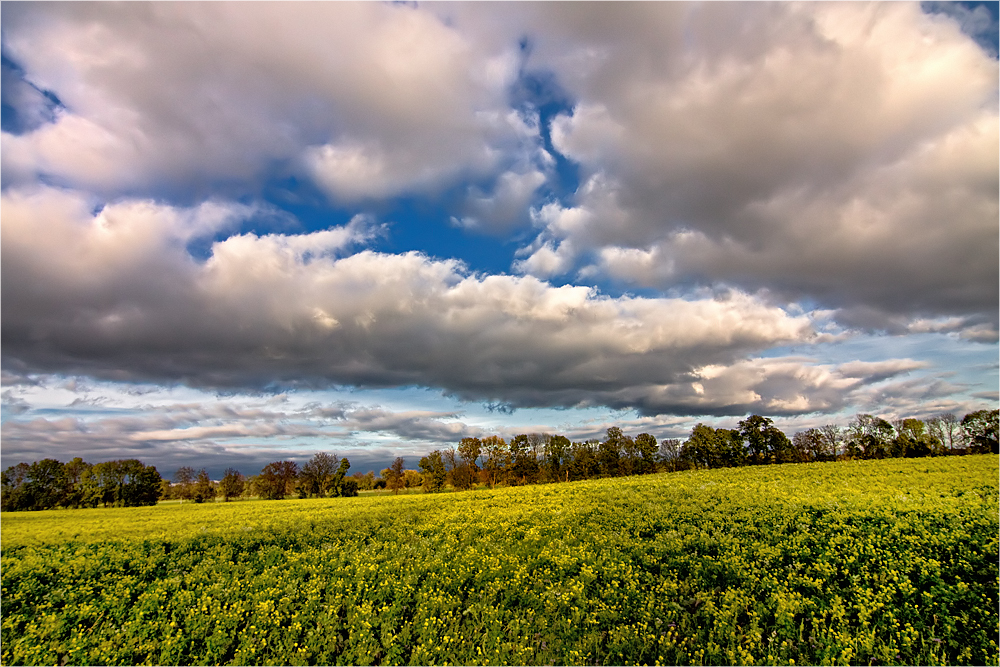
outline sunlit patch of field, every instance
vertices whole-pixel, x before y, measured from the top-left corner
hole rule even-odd
[[[702,471],[437,495],[409,495],[3,514],[2,523],[2,663],[6,664],[335,664],[548,664],[753,664],[998,664],[998,456],[983,456],[788,465]]]

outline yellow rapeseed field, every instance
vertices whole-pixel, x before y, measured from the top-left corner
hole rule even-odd
[[[998,664],[998,456],[982,456],[749,467],[436,495],[257,502],[3,514],[2,519],[2,663],[10,664],[797,664]]]

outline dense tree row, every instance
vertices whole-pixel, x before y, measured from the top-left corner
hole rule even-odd
[[[189,467],[179,468],[172,482],[162,479],[156,468],[134,459],[88,464],[78,457],[64,464],[54,459],[46,459],[31,464],[21,463],[6,469],[0,476],[0,510],[8,511],[95,507],[101,504],[106,507],[155,505],[159,499],[176,499],[200,503],[220,498],[227,501],[244,495],[277,500],[293,494],[301,498],[316,497],[357,496],[359,484],[356,479],[345,477],[350,465],[349,461],[327,453],[318,453],[300,468],[294,461],[281,461],[268,464],[259,474],[248,479],[233,468],[228,468],[220,482],[211,480],[206,470],[196,471]]]
[[[92,465],[78,457],[65,464],[53,459],[46,459],[29,464],[21,463],[6,469],[0,476],[0,507],[3,511],[38,510],[58,507],[75,508],[103,506],[134,506],[155,505],[160,495],[162,480],[155,467],[144,465],[136,459],[108,461]]]
[[[790,440],[769,418],[754,414],[739,422],[736,429],[715,428],[702,424],[696,424],[687,440],[669,439],[659,442],[647,432],[631,438],[616,427],[609,428],[603,441],[570,442],[565,436],[517,435],[508,443],[498,436],[463,439],[455,449],[433,451],[419,461],[423,490],[434,493],[449,485],[459,491],[476,485],[514,485],[631,475],[688,469],[862,458],[915,457],[961,453],[998,452],[998,410],[981,410],[967,415],[960,421],[951,413],[928,420],[903,419],[892,422],[866,414],[860,414],[846,427],[830,425],[798,432]],[[395,473],[383,471],[388,487],[394,488]]]
[[[522,434],[507,442],[500,436],[462,439],[455,448],[434,451],[419,460],[419,471],[405,469],[404,460],[399,457],[378,477],[372,472],[347,476],[350,462],[328,453],[318,453],[302,466],[290,460],[269,463],[258,475],[246,478],[234,468],[227,469],[222,480],[214,483],[204,469],[179,468],[172,483],[162,479],[156,469],[135,459],[89,464],[77,457],[65,465],[53,459],[10,467],[1,474],[3,511],[66,508],[153,505],[161,498],[206,502],[219,497],[226,501],[244,496],[268,499],[357,496],[359,490],[419,488],[426,492],[437,492],[449,487],[462,491],[478,486],[517,485],[633,475],[688,469],[862,458],[916,457],[968,453],[998,452],[999,410],[979,410],[960,419],[949,413],[929,420],[903,419],[892,421],[861,413],[846,427],[830,425],[797,432],[790,440],[769,418],[754,414],[739,422],[735,430],[696,424],[687,440],[667,439],[661,442],[646,432],[631,438],[616,426],[608,429],[605,439],[573,442],[561,435]]]

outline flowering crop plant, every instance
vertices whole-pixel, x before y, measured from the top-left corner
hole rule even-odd
[[[978,456],[804,464],[700,471],[446,494],[255,502],[4,514],[2,524],[2,663],[15,664],[998,664],[998,456]]]

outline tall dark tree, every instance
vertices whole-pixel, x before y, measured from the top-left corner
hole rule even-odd
[[[464,462],[458,462],[450,472],[453,486],[458,490],[468,490],[472,488],[475,483],[477,476],[469,465]]]
[[[222,495],[225,502],[229,502],[233,498],[239,497],[243,494],[245,487],[245,478],[240,472],[233,468],[226,468],[224,475],[218,486],[218,492]]]
[[[298,473],[298,465],[292,461],[280,461],[271,463],[263,468],[257,480],[257,489],[262,498],[271,500],[283,499],[291,492]]]
[[[458,447],[458,453],[464,463],[468,465],[474,473],[479,471],[479,458],[482,452],[482,442],[479,438],[471,437],[461,438]]]
[[[403,457],[396,457],[390,467],[383,472],[383,477],[385,478],[387,486],[393,491],[394,495],[398,495],[399,489],[403,487],[404,481],[404,475],[405,463]]]
[[[343,458],[334,472],[330,484],[329,495],[335,497],[352,497],[358,495],[358,483],[354,480],[346,477],[351,465],[347,458]]]
[[[174,494],[180,499],[182,504],[185,499],[189,500],[193,498],[194,492],[194,485],[196,478],[196,472],[191,466],[183,466],[176,471],[173,481],[176,488]]]
[[[616,427],[611,427],[607,429],[606,439],[599,444],[597,457],[600,467],[600,475],[604,477],[610,477],[620,475],[620,467],[625,441],[625,437],[620,428]]]
[[[196,477],[193,489],[193,500],[197,503],[202,503],[214,499],[216,494],[216,489],[205,468],[203,468],[198,473]]]
[[[2,490],[0,494],[0,508],[4,511],[17,511],[29,509],[33,503],[28,485],[30,464],[22,462],[7,468],[0,477],[0,486]]]
[[[770,434],[770,444],[771,460],[776,463],[792,463],[797,462],[796,454],[791,442],[785,434],[778,428],[772,427]]]
[[[420,459],[419,466],[423,475],[423,484],[425,492],[436,492],[441,490],[444,486],[447,476],[447,472],[444,460],[440,450],[435,450]]]
[[[773,462],[792,462],[794,455],[794,449],[783,432],[773,426],[773,420],[759,415],[752,415],[738,424],[738,433],[744,444],[751,464],[759,464]]]
[[[63,506],[67,507],[78,508],[86,506],[86,499],[83,482],[86,474],[92,466],[88,463],[83,461],[81,457],[75,457],[65,465],[65,471],[66,489],[63,499]]]
[[[648,474],[656,471],[656,459],[658,451],[658,444],[656,439],[653,435],[646,433],[640,433],[634,440],[638,456],[636,460],[636,468],[635,472],[638,474]]]
[[[514,436],[509,444],[508,482],[512,485],[530,484],[536,482],[539,470],[538,462],[535,458],[530,438],[526,433]]]
[[[945,413],[929,419],[926,423],[929,434],[941,442],[943,447],[949,451],[962,447],[963,437],[964,434],[961,427],[961,423],[953,413]]]
[[[509,459],[509,452],[505,440],[498,436],[493,435],[482,439],[483,454],[485,458],[484,466],[491,488],[494,488],[496,484],[502,477],[506,470]]]
[[[66,489],[66,475],[64,465],[56,459],[47,458],[31,464],[28,473],[28,485],[31,498],[31,509],[42,510],[56,507],[62,503]]]
[[[467,490],[473,487],[476,475],[471,465],[463,459],[458,451],[454,448],[443,451],[443,455],[448,473],[448,477],[453,487],[458,490]]]
[[[889,453],[889,444],[895,435],[895,431],[890,423],[883,419],[869,414],[858,414],[848,427],[848,455],[855,458],[876,459],[885,458]]]
[[[160,495],[162,479],[154,466],[144,466],[138,459],[128,459],[97,463],[89,471],[89,475],[84,484],[91,488],[85,492],[95,502],[99,502],[106,506],[136,506],[155,505]]]
[[[162,478],[155,467],[142,465],[140,461],[132,460],[139,465],[133,467],[126,489],[124,502],[126,506],[154,506],[160,498],[162,485]]]
[[[579,480],[592,478],[600,474],[601,466],[598,458],[599,440],[589,440],[584,442],[575,442],[571,444],[569,459],[567,466],[567,480]]]
[[[307,497],[317,496],[322,497],[334,495],[333,490],[336,483],[335,479],[340,461],[338,455],[321,452],[314,455],[302,468],[299,474],[299,484],[300,496]]]
[[[665,468],[670,471],[676,471],[681,457],[682,449],[682,441],[679,439],[665,439],[660,442],[659,446],[658,459]]]
[[[693,429],[682,449],[682,457],[696,466],[710,468],[723,466],[726,456],[727,445],[724,440],[728,440],[728,431],[723,439],[712,426],[699,423]]]
[[[556,435],[548,438],[544,446],[544,465],[546,473],[549,479],[553,481],[562,481],[563,479],[566,465],[570,456],[571,443],[567,437],[560,435]]]

